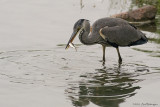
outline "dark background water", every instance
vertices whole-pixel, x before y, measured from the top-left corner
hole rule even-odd
[[[155,23],[145,26],[139,27],[146,35],[149,39],[148,43],[140,46],[130,47],[125,47],[119,48],[124,62],[120,65],[118,63],[118,57],[115,49],[111,47],[106,47],[106,63],[104,66],[100,61],[102,58],[102,49],[100,45],[86,46],[81,44],[77,38],[74,42],[77,47],[77,52],[71,48],[67,50],[64,49],[67,42],[70,37],[74,23],[81,18],[89,19],[92,23],[96,20],[103,17],[108,17],[115,14],[137,8],[147,4],[151,4],[156,5],[158,9],[159,9],[159,2],[156,0],[151,1],[147,0],[69,0],[65,1],[55,0],[13,0],[0,0],[0,7],[1,18],[0,23],[0,63],[1,66],[0,71],[0,83],[1,87],[0,92],[0,106],[7,107],[36,107],[34,106],[43,107],[52,107],[50,106],[59,107],[79,107],[83,106],[92,107],[124,107],[149,106],[160,107],[160,95],[159,91],[160,85],[160,36],[160,29],[159,10],[156,18]]]

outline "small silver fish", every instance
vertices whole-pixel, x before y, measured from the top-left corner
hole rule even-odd
[[[77,51],[77,49],[74,45],[73,43],[69,43],[69,46],[73,48]]]

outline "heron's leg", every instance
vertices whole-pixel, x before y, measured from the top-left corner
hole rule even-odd
[[[103,45],[102,44],[103,52],[103,62],[105,62],[105,48],[107,48]]]
[[[122,63],[122,60],[119,50],[118,46],[116,49],[118,54],[119,59],[119,63]]]

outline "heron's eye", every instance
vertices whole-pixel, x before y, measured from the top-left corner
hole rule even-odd
[[[80,30],[80,27],[78,27],[77,30]]]

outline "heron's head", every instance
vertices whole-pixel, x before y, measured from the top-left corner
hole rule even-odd
[[[78,33],[84,29],[85,29],[86,26],[89,21],[85,19],[80,19],[74,24],[73,31],[73,32],[66,46],[66,49],[69,48],[69,43],[73,43],[72,42]]]

